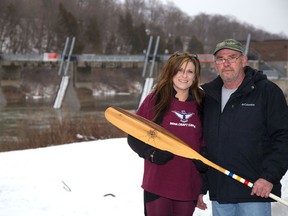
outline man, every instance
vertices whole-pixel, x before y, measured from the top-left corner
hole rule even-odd
[[[262,72],[254,69],[246,65],[248,61],[241,43],[233,39],[227,39],[217,45],[214,52],[215,60],[215,67],[220,76],[209,83],[202,85],[206,95],[205,97],[203,121],[203,131],[207,146],[207,150],[208,158],[226,169],[254,183],[254,185],[252,189],[211,168],[207,173],[209,195],[212,202],[212,208],[213,216],[245,216],[249,215],[258,216],[271,216],[271,203],[273,200],[269,198],[269,192],[279,196],[281,195],[281,186],[280,181],[287,171],[288,163],[288,107],[283,93],[279,87],[268,79]],[[198,201],[198,207],[204,209],[203,197],[201,195]]]

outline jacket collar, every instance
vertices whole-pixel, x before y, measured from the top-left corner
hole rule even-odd
[[[244,80],[238,88],[233,94],[233,96],[237,96],[241,95],[246,94],[254,90],[256,86],[256,83],[263,80],[267,80],[267,76],[262,73],[264,72],[251,68],[250,66],[246,66],[244,70],[245,74]],[[221,89],[223,85],[223,82],[220,76],[218,75],[215,79],[210,82],[203,85],[202,86],[205,92],[205,94],[207,94],[215,98],[221,99]]]

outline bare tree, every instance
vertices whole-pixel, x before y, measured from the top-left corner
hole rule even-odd
[[[288,38],[284,35],[271,34],[246,23],[241,23],[232,16],[226,16],[202,14],[192,17],[184,13],[171,2],[165,5],[157,0],[127,0],[123,1],[115,0],[5,0],[0,0],[0,52],[9,53],[27,53],[62,52],[66,37],[76,36],[76,42],[75,53],[89,52],[96,53],[140,53],[146,48],[148,41],[149,35],[160,36],[159,53],[164,53],[165,49],[172,53],[175,49],[186,49],[193,44],[200,49],[202,44],[203,52],[212,52],[213,47],[217,41],[221,40],[225,37],[232,37],[241,40],[245,40],[248,33],[252,34],[254,39],[260,39],[260,40],[271,39]]]

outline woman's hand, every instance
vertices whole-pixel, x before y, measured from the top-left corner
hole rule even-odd
[[[204,204],[203,197],[205,195],[201,194],[198,196],[197,204],[196,207],[202,210],[206,210],[207,209],[207,205],[205,202]]]

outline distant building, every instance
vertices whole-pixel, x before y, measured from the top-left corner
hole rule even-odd
[[[273,40],[259,41],[255,41],[251,40],[250,43],[248,55],[249,60],[260,60],[259,63],[259,69],[263,71],[268,77],[272,79],[283,78],[288,77],[288,40]]]

